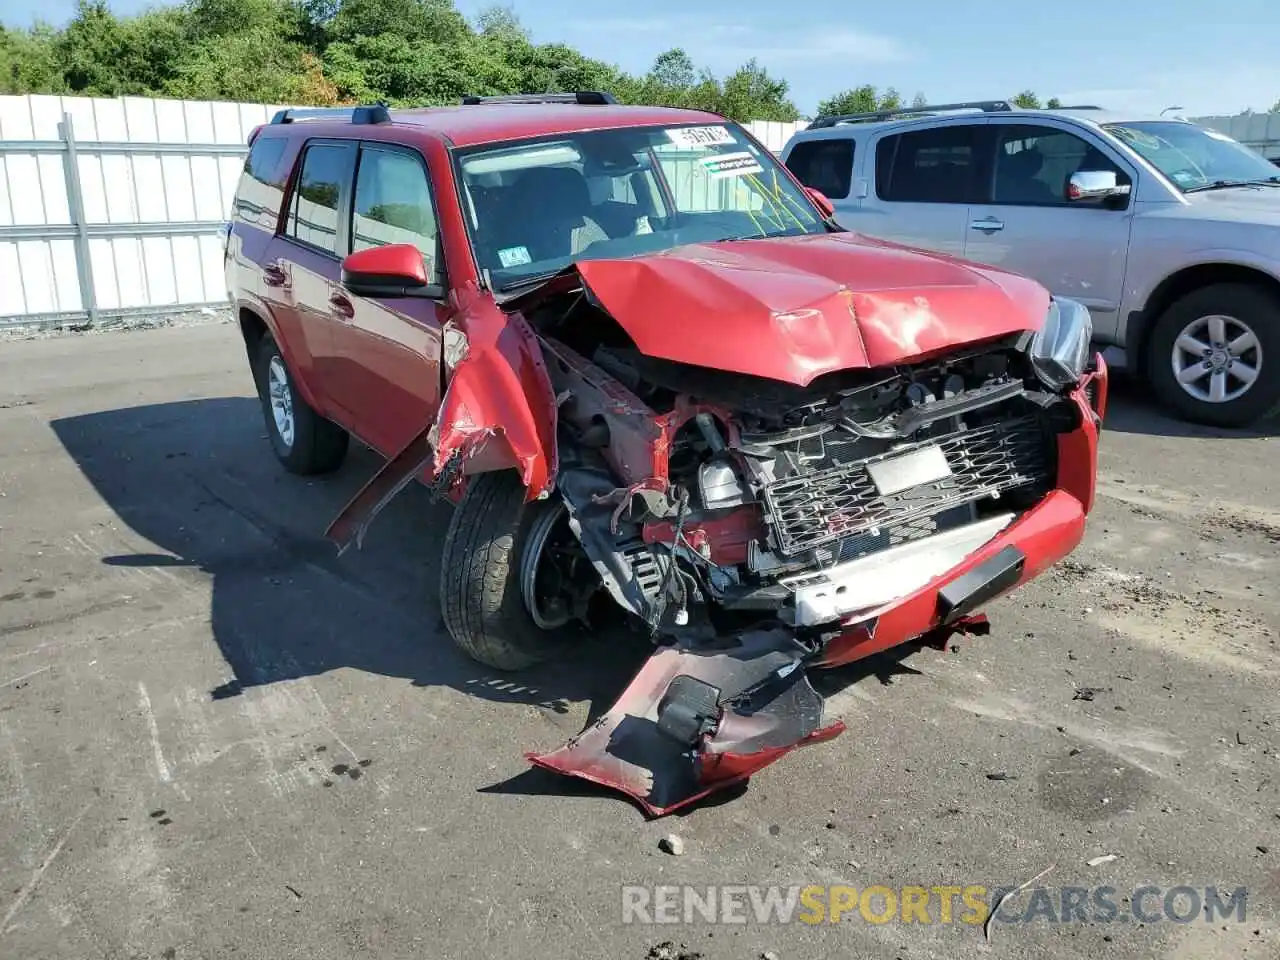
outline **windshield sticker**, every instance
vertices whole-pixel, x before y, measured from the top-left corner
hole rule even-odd
[[[679,148],[689,150],[695,150],[703,147],[737,143],[732,133],[724,126],[709,126],[705,127],[694,127],[672,128],[665,131],[669,140]]]
[[[1115,136],[1136,146],[1144,147],[1148,149],[1160,149],[1161,141],[1157,136],[1129,127],[1111,127],[1111,131]]]
[[[518,266],[528,264],[532,262],[531,256],[526,246],[516,246],[498,250],[499,259],[503,268],[508,269]]]
[[[760,173],[764,170],[754,155],[748,152],[737,152],[716,155],[703,158],[700,162],[712,180]]]

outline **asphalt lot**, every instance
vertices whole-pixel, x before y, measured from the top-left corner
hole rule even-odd
[[[823,681],[850,730],[838,740],[787,756],[736,796],[652,823],[615,795],[527,769],[522,751],[557,746],[608,704],[643,656],[643,645],[597,648],[581,661],[516,676],[493,675],[457,654],[442,632],[434,595],[445,507],[410,489],[378,519],[363,549],[336,560],[320,532],[377,463],[359,450],[336,476],[311,482],[284,475],[271,456],[235,327],[213,324],[189,328],[0,344],[0,956],[19,958],[664,957],[660,942],[686,943],[688,958],[944,957],[1275,958],[1280,954],[1280,446],[1273,430],[1230,435],[1173,423],[1121,389],[1104,438],[1100,500],[1084,546],[1065,564],[992,609],[992,635],[868,662]],[[1140,885],[1248,888],[1246,922],[993,923],[990,943],[973,924],[869,923],[855,913],[836,925],[623,925],[622,884],[1019,885],[1053,865],[1043,886],[1116,887],[1118,902]],[[681,858],[660,853],[657,841],[672,830],[685,841]]]

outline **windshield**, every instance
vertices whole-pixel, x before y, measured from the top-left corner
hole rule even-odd
[[[625,257],[700,242],[784,236],[824,232],[819,213],[771,155],[754,144],[734,125],[617,128],[459,151],[457,162],[463,190],[468,230],[480,267],[488,273],[493,289],[500,291],[557,271],[576,260]]]
[[[1259,154],[1220,132],[1184,122],[1170,121],[1152,121],[1105,125],[1106,130],[1121,140],[1143,158],[1154,166],[1184,192],[1208,186],[1271,179],[1280,176],[1280,171]]]

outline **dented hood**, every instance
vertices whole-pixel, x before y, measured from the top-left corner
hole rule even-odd
[[[581,260],[574,266],[599,304],[626,330],[640,351],[648,356],[805,385],[818,376],[836,370],[897,364],[960,345],[1038,327],[1047,313],[1048,293],[1035,282],[1007,272],[848,233],[696,244],[624,260]]]

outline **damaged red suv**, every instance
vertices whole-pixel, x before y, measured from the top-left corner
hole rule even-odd
[[[569,744],[533,762],[625,790],[650,812],[668,811],[753,772],[798,745],[835,735],[806,671],[848,662],[922,636],[943,636],[983,625],[977,609],[1062,559],[1080,540],[1094,496],[1097,438],[1108,386],[1086,309],[1014,274],[849,233],[834,223],[826,198],[804,187],[744,129],[715,115],[689,110],[619,106],[602,93],[469,99],[449,109],[283,111],[253,134],[228,237],[227,274],[274,451],[287,470],[308,475],[337,469],[352,435],[388,459],[327,531],[340,548],[360,541],[377,512],[414,479],[457,503],[443,546],[440,606],[453,640],[477,661],[507,671],[570,652],[613,610],[652,637],[657,650],[609,713]]]

